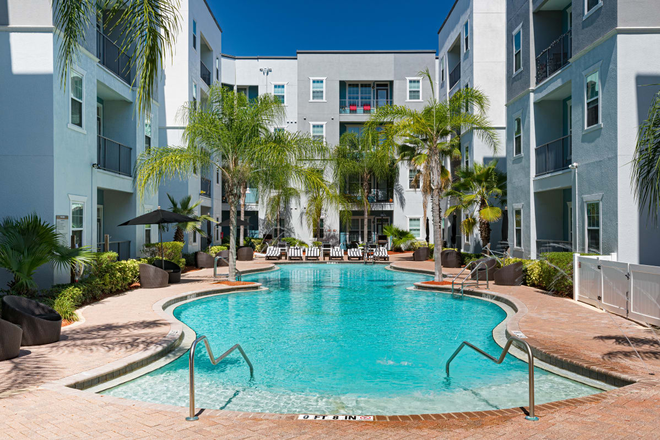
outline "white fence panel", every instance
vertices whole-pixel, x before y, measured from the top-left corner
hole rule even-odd
[[[631,288],[630,289],[631,295],[629,316],[634,319],[646,322],[651,324],[660,325],[660,267],[643,265],[630,264],[629,267]]]
[[[604,308],[610,311],[621,315],[626,316],[628,312],[629,284],[628,271],[628,263],[609,261],[600,261],[600,268],[602,279],[602,304]]]
[[[601,261],[591,258],[578,257],[578,281],[578,300],[597,306],[599,305],[602,289],[602,283],[600,270],[597,268]]]

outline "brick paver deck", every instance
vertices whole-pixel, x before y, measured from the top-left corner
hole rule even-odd
[[[525,333],[531,345],[557,358],[598,371],[607,372],[634,379],[637,383],[593,397],[537,406],[537,413],[542,419],[536,423],[524,420],[521,409],[413,417],[393,417],[386,421],[360,422],[298,421],[291,416],[250,414],[211,410],[205,410],[197,423],[183,420],[187,409],[114,398],[52,385],[54,381],[136,355],[162,341],[170,330],[170,324],[151,308],[158,301],[184,292],[227,288],[210,284],[210,269],[186,274],[183,283],[163,289],[140,289],[106,299],[82,310],[86,322],[64,329],[62,340],[52,345],[26,348],[18,359],[0,362],[0,438],[330,438],[639,438],[658,439],[660,435],[660,344],[649,330],[632,322],[562,298],[557,298],[529,288],[492,286],[491,290],[502,294],[515,304],[520,312],[507,323],[508,331],[519,330]],[[393,266],[432,269],[432,262],[411,262],[409,255],[392,255]],[[618,328],[623,329],[646,361],[646,366],[639,361]],[[259,260],[251,263],[240,263],[240,269],[263,267],[269,263]]]

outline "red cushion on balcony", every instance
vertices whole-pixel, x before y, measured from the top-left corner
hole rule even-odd
[[[366,104],[363,106],[363,110],[366,112],[369,112],[371,110],[371,106],[370,104]]]
[[[357,105],[352,104],[350,105],[349,106],[350,111],[356,111],[357,109]]]

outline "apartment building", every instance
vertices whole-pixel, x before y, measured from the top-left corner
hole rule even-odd
[[[137,111],[135,88],[131,86],[135,72],[129,68],[128,57],[115,43],[121,30],[101,21],[87,30],[86,37],[68,77],[61,80],[58,67],[59,35],[53,26],[51,0],[7,0],[0,10],[0,130],[0,216],[23,216],[32,212],[54,225],[63,236],[71,238],[77,246],[100,248],[105,235],[109,235],[111,249],[118,252],[121,258],[135,257],[144,243],[155,239],[157,229],[149,227],[117,227],[120,223],[156,208],[159,201],[155,194],[139,200],[133,186],[132,175],[135,159],[147,146],[158,144],[158,131],[152,128],[152,122],[159,119],[159,101],[153,100],[150,114],[143,116]],[[43,286],[68,281],[68,273],[45,268],[37,274],[36,280]],[[0,286],[4,286],[7,280],[1,279]]]
[[[251,98],[263,93],[271,93],[281,98],[286,108],[286,117],[276,129],[306,132],[332,146],[339,144],[340,136],[346,132],[359,132],[375,110],[380,106],[389,104],[404,105],[414,109],[421,109],[431,93],[431,85],[418,74],[427,68],[435,75],[435,51],[298,51],[296,57],[238,57],[224,56],[222,63],[222,82]],[[373,203],[368,218],[368,231],[372,236],[382,234],[384,225],[393,224],[412,231],[420,239],[426,239],[421,191],[411,186],[412,175],[406,164],[401,164],[397,181],[371,182]],[[350,225],[341,224],[339,212],[327,211],[322,218],[323,239],[335,240],[343,245],[363,239],[364,213],[355,205]],[[287,223],[282,226],[286,233],[309,242],[315,235],[307,226],[305,215],[306,200],[303,196],[299,203],[294,203],[284,217]],[[272,234],[275,227],[265,222],[265,210],[255,190],[251,189],[248,199],[247,215],[250,223],[250,234]],[[223,216],[228,219],[228,206],[224,206]]]
[[[179,10],[181,25],[175,44],[173,57],[168,59],[163,67],[159,85],[159,100],[162,104],[158,120],[159,146],[185,146],[182,136],[185,125],[181,112],[182,107],[190,102],[196,102],[204,106],[209,97],[209,87],[221,81],[221,54],[222,30],[205,0],[183,0],[180,4]],[[207,170],[189,178],[183,179],[174,178],[161,184],[158,195],[159,205],[164,209],[170,209],[171,205],[168,194],[172,196],[178,201],[187,196],[191,196],[192,204],[201,200],[197,215],[208,215],[219,220],[221,216],[222,192],[221,177],[217,170]],[[211,222],[204,222],[202,228],[206,233],[207,237],[200,236],[195,232],[187,234],[184,252],[193,252],[205,249],[216,238],[217,230]],[[174,227],[163,233],[163,240],[173,240]]]
[[[436,90],[440,101],[447,100],[462,88],[477,88],[487,96],[490,104],[487,115],[499,138],[499,146],[496,151],[472,133],[466,133],[461,136],[461,159],[449,161],[446,165],[453,173],[459,167],[466,167],[477,163],[486,165],[496,160],[501,171],[507,171],[505,144],[506,132],[506,56],[504,42],[506,38],[506,0],[456,0],[453,6],[438,32],[439,46]],[[443,238],[448,247],[459,248],[469,252],[480,252],[482,247],[478,230],[466,235],[461,232],[460,223],[470,213],[456,212],[444,221],[443,230]],[[503,220],[492,224],[491,242],[494,248],[499,242],[506,239],[506,226]],[[443,211],[455,201],[451,199],[444,199],[441,204]]]
[[[509,240],[514,256],[535,257],[546,251],[574,251],[616,255],[619,260],[633,263],[660,264],[657,248],[660,237],[635,200],[631,186],[630,164],[635,147],[637,127],[645,117],[660,80],[660,60],[657,49],[660,42],[660,3],[619,0],[507,0],[507,151],[509,230]]]

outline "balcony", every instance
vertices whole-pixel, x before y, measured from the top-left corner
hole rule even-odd
[[[459,62],[450,73],[449,78],[449,87],[450,91],[460,80],[461,76],[461,63]]]
[[[201,196],[210,198],[211,196],[211,184],[212,186],[211,180],[203,177],[201,178],[200,179],[200,194]]]
[[[550,173],[567,169],[572,162],[572,155],[571,134],[536,147],[536,177]]]
[[[375,99],[368,97],[355,97],[357,98],[340,99],[340,105],[339,114],[371,114],[378,108],[383,106],[392,104],[392,98],[379,98]]]
[[[386,189],[372,189],[367,197],[369,203],[393,203],[393,188],[388,188]],[[361,193],[347,193],[354,198],[355,203],[360,203],[362,199]]]
[[[200,75],[203,81],[209,86],[211,86],[212,82],[211,77],[211,72],[206,66],[203,62],[200,61]]]
[[[129,147],[100,135],[97,136],[97,164],[98,168],[107,171],[130,177],[132,176],[132,149]]]
[[[99,59],[99,62],[128,84],[131,84],[131,68],[130,63],[131,59],[129,55],[125,52],[107,36],[104,33],[97,29],[97,52],[96,54]]]
[[[570,30],[551,43],[549,47],[542,51],[540,55],[536,59],[536,84],[539,84],[568,64],[572,54],[572,32]]]

